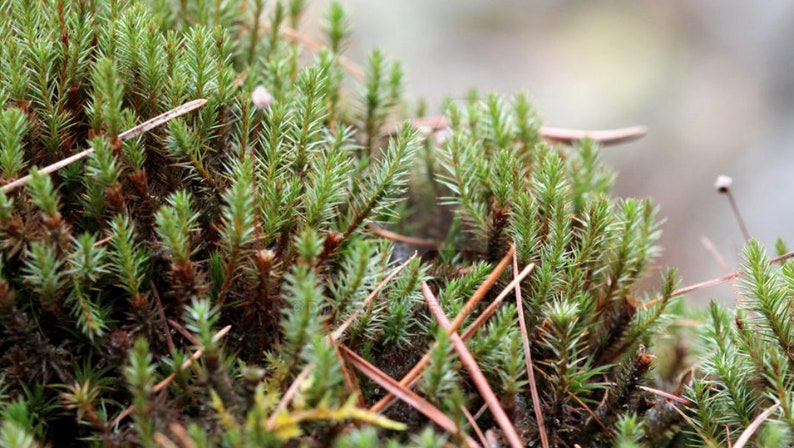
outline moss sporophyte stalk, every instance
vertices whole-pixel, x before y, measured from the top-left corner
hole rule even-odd
[[[404,98],[403,67],[378,49],[360,66],[343,55],[351,36],[348,11],[333,1],[321,21],[322,40],[311,39],[302,30],[304,1],[41,0],[0,2],[0,331],[0,446],[420,446],[671,446],[788,443],[792,424],[792,319],[789,305],[794,269],[781,243],[779,258],[770,259],[759,244],[751,241],[744,253],[742,302],[736,313],[712,304],[702,342],[694,343],[682,320],[677,276],[671,269],[662,275],[661,294],[641,287],[658,253],[659,217],[652,200],[614,197],[608,193],[616,175],[600,160],[601,145],[624,143],[645,134],[641,126],[609,131],[575,131],[544,126],[525,93],[507,97],[469,92],[464,100],[444,101],[441,116],[426,117]]]

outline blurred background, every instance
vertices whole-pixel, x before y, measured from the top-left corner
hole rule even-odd
[[[794,246],[794,207],[790,200],[794,189],[794,125],[794,1],[770,0],[759,3],[736,0],[710,1],[560,1],[479,0],[457,1],[429,0],[376,1],[342,0],[351,16],[353,34],[347,56],[362,64],[375,46],[404,63],[409,98],[424,97],[435,114],[443,96],[461,97],[474,85],[483,93],[496,92],[508,95],[520,89],[529,93],[547,126],[587,129],[603,129],[642,124],[650,129],[643,140],[604,149],[603,158],[618,171],[615,195],[655,198],[665,219],[660,245],[665,249],[657,267],[677,266],[685,286],[736,270],[743,239],[726,197],[716,193],[713,185],[717,176],[724,173],[734,179],[732,191],[751,235],[766,244],[772,255],[776,238],[781,237]],[[727,285],[693,293],[686,300],[700,304],[711,298],[727,303],[735,301],[734,287]],[[328,1],[313,2],[303,26],[307,31],[317,27]],[[710,239],[715,250],[706,249],[702,238]]]

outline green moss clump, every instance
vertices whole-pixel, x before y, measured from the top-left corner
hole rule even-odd
[[[644,429],[677,419],[677,414],[640,385],[651,380],[653,337],[664,323],[677,279],[665,273],[660,299],[647,301],[638,285],[654,260],[659,229],[656,207],[648,200],[610,198],[613,173],[600,162],[597,143],[584,139],[572,147],[550,145],[541,136],[539,119],[526,96],[470,98],[445,104],[446,125],[427,129],[398,121],[406,119],[401,66],[374,50],[362,74],[342,56],[349,34],[346,11],[334,2],[326,15],[322,49],[296,32],[305,2],[221,1],[118,0],[41,1],[0,4],[0,180],[5,185],[30,173],[26,186],[0,192],[0,419],[0,444],[12,446],[101,444],[111,446],[434,446],[474,442],[475,429],[497,429],[527,445],[635,446],[661,437]],[[417,398],[387,406],[386,386],[370,365],[399,381],[426,353],[429,364],[416,380]],[[459,359],[456,335],[448,335],[425,305],[427,294],[435,294],[488,384],[486,389]],[[132,137],[127,130],[196,98],[207,100],[200,108]],[[40,168],[91,148],[88,158],[45,175]],[[507,420],[481,411],[487,388],[494,393]],[[527,265],[532,269],[516,290],[504,288]],[[396,237],[387,230],[414,234],[417,238]]]

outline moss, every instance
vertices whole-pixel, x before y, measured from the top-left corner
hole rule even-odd
[[[526,445],[636,446],[649,438],[643,431],[657,422],[653,397],[639,387],[651,379],[653,336],[663,323],[676,281],[673,272],[665,276],[662,300],[643,301],[640,284],[657,254],[658,213],[651,201],[609,197],[614,173],[600,162],[598,143],[584,138],[567,147],[545,140],[537,114],[523,93],[510,98],[472,93],[465,102],[448,102],[444,118],[406,120],[401,66],[376,49],[362,71],[342,54],[349,35],[345,10],[334,2],[325,18],[325,46],[298,33],[304,2],[221,1],[115,0],[40,2],[5,2],[0,8],[0,180],[0,344],[2,381],[0,441],[10,446],[102,444],[112,446],[274,446],[285,445],[390,446],[472,442],[478,429],[495,438],[494,427],[516,432]],[[445,331],[423,303],[428,291],[438,294],[442,311],[452,320],[509,419],[496,421],[492,412],[476,412],[485,402]],[[788,350],[757,364],[747,359],[749,406],[762,406],[764,387],[788,388]],[[396,381],[429,361],[415,394],[403,393],[405,404],[387,408]],[[787,343],[788,321],[778,321],[762,344]],[[751,310],[771,318],[785,313],[776,297],[770,307]],[[84,159],[53,170],[43,168],[87,149]],[[720,441],[722,428],[703,419],[700,426]],[[731,427],[733,434],[756,413],[755,407]],[[163,113],[158,127],[135,127]],[[505,287],[523,269],[525,277],[515,289]],[[183,103],[196,106],[175,117]]]

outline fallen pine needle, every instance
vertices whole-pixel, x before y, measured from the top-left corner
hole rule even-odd
[[[369,228],[375,235],[389,240],[406,244],[416,247],[431,249],[439,248],[440,243],[433,240],[417,238],[403,235],[384,229],[378,227],[370,223]]]
[[[411,257],[402,264],[396,268],[382,281],[373,290],[365,299],[361,304],[337,329],[332,332],[332,336],[334,341],[338,340],[346,330],[358,316],[390,281],[410,263],[417,255],[415,252]]]
[[[704,434],[700,431],[698,427],[692,419],[688,417],[685,413],[676,406],[671,403],[669,405],[684,419],[701,438],[702,440],[706,441],[707,439]]]
[[[475,302],[479,302],[492,285],[491,278],[494,283],[500,275],[494,275],[498,270],[499,274],[504,268],[501,261],[498,266],[469,300],[450,325],[450,330],[457,331],[460,326],[468,315],[473,310]],[[512,292],[512,288],[523,280],[529,273],[534,265],[528,265],[519,276],[512,281],[486,309],[480,317],[474,322],[484,323],[495,311],[499,304],[508,294]],[[400,384],[404,386],[410,386],[419,376],[431,358],[432,347],[425,354],[407,374],[400,380]],[[391,403],[395,398],[392,394],[388,394],[370,408],[370,411],[379,412]],[[465,342],[473,333],[472,326],[461,336]],[[508,253],[503,260],[509,262],[511,253]]]
[[[688,407],[690,407],[693,405],[690,401],[676,395],[663,391],[645,386],[639,385],[641,386],[637,386],[642,390],[652,393],[659,396],[676,402]]]
[[[265,427],[268,431],[272,431],[274,429],[277,422],[277,418],[280,413],[284,411],[301,384],[308,376],[312,369],[307,365],[296,377],[268,419]]]
[[[546,139],[552,141],[569,145],[585,138],[589,138],[603,145],[612,145],[621,144],[641,138],[647,133],[647,128],[643,126],[638,126],[608,130],[575,130],[559,128],[555,128],[543,126],[538,133]]]
[[[604,145],[617,145],[638,139],[647,134],[647,128],[643,126],[636,126],[606,130],[579,130],[542,126],[538,131],[539,135],[552,142],[571,145],[583,139],[587,138]],[[431,133],[441,131],[449,128],[449,123],[444,116],[430,116],[432,117],[414,118],[408,120],[413,127],[425,133]],[[388,126],[389,130],[383,135],[384,137],[396,135],[398,129],[402,126],[402,122]]]
[[[476,422],[476,420],[465,406],[461,406],[461,409],[465,417],[471,426],[480,441],[485,448],[489,446],[484,434],[479,426]]]
[[[518,285],[534,269],[534,262],[525,267],[497,297],[488,306],[478,317],[464,332],[462,335],[463,341],[467,340],[494,314],[501,303],[516,285]]]
[[[611,432],[597,416],[593,410],[577,396],[569,391],[568,390],[568,395],[576,401],[591,417],[602,429],[606,434]]]
[[[692,292],[701,289],[717,285],[740,277],[744,275],[744,271],[737,271],[717,278],[694,284],[674,291],[670,296],[670,298],[678,297]],[[775,258],[769,260],[769,264],[775,264],[783,262],[794,257],[794,251],[792,251]],[[663,300],[663,297],[658,297],[641,305],[640,309],[646,309]]]
[[[188,102],[155,117],[118,135],[119,140],[124,141],[133,138],[180,116],[199,108],[207,103],[207,99],[197,99]],[[39,172],[45,174],[49,174],[84,158],[94,152],[93,147],[83,151],[40,169]],[[3,193],[7,193],[19,187],[26,185],[31,180],[31,175],[27,175],[5,185],[0,188]]]
[[[525,358],[528,377],[528,383],[534,411],[542,448],[549,448],[549,442],[546,430],[534,372],[528,333],[523,307],[521,288],[519,284],[515,285],[515,294],[517,311],[520,329],[522,337],[522,342]],[[512,259],[514,276],[518,271],[517,257],[514,252]]]
[[[340,338],[355,319],[369,304],[388,283],[412,261],[417,255],[415,254],[395,269],[381,281],[365,299],[361,304],[336,330],[331,333],[331,340],[335,342]],[[291,400],[297,391],[300,384],[309,374],[314,367],[313,364],[307,364],[296,377],[291,385],[284,394],[266,423],[266,429],[271,430],[275,427],[277,417],[280,412],[284,411]]]
[[[733,448],[743,448],[744,446],[764,421],[776,410],[780,407],[780,403],[776,403],[757,416],[747,427],[733,445]]]
[[[469,376],[482,397],[487,404],[493,416],[512,448],[522,448],[524,444],[518,435],[514,426],[508,417],[490,386],[476,361],[470,353],[460,335],[453,331],[450,335],[450,340],[462,363],[468,372]],[[440,304],[435,297],[426,282],[422,281],[421,286],[422,292],[430,309],[439,325],[447,331],[450,327],[450,322],[443,312]]]
[[[472,312],[478,303],[482,300],[498,279],[506,268],[515,249],[511,246],[508,252],[466,303],[453,321],[450,327],[450,331],[457,331],[460,326],[468,315]],[[424,368],[430,360],[432,349],[426,352],[425,354],[399,382],[402,386],[410,386],[415,379],[419,377]],[[388,394],[369,409],[373,412],[379,412],[391,403],[395,398],[392,394]]]
[[[176,376],[176,373],[172,373],[164,379],[155,385],[152,389],[152,393],[157,393],[161,391],[171,383]],[[184,370],[191,366],[193,363],[203,355],[203,349],[199,349],[191,355],[191,357],[185,360],[181,365],[180,370]],[[134,405],[129,405],[114,421],[112,426],[117,427],[123,419],[130,415],[135,409]],[[212,339],[215,343],[223,337],[232,329],[231,325],[228,325],[215,334]]]
[[[353,366],[363,374],[381,386],[424,415],[440,427],[452,435],[461,434],[460,428],[451,419],[425,399],[405,387],[400,385],[397,381],[390,377],[362,358],[356,353],[345,346],[340,344],[339,348],[349,364]],[[472,447],[477,447],[478,445],[470,436],[466,435],[465,438],[467,444]]]

